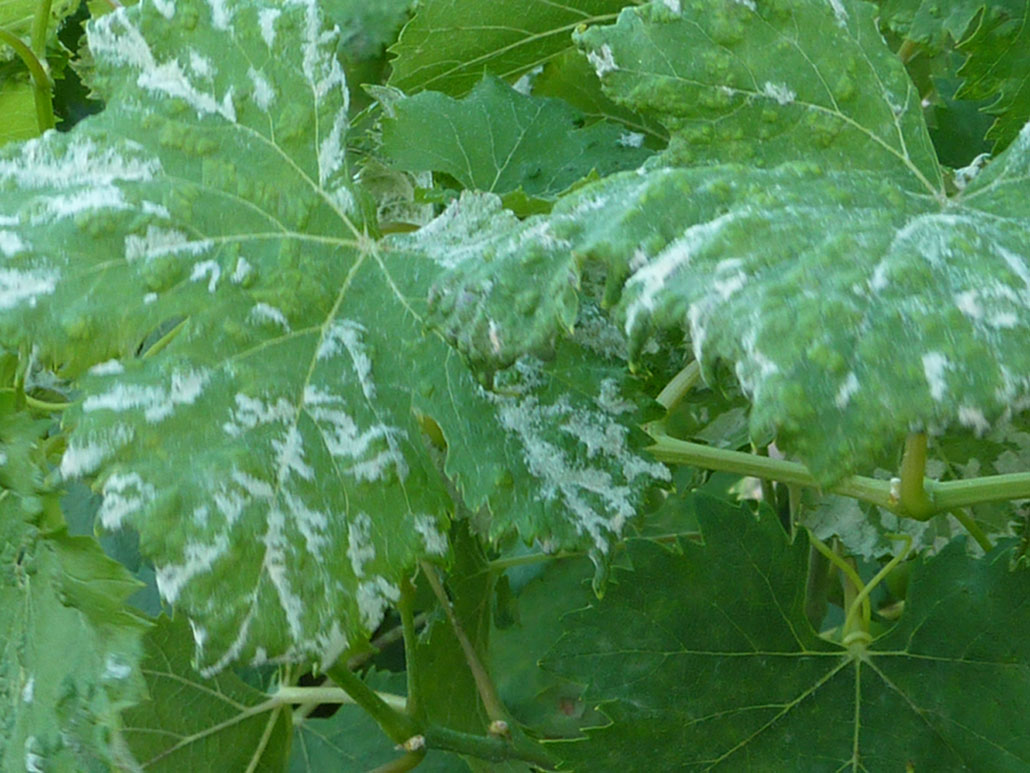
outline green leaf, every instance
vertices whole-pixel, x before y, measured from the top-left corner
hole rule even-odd
[[[971,23],[986,4],[983,0],[952,0],[942,3],[932,0],[888,0],[880,5],[880,22],[904,37],[916,42],[927,44],[931,50],[939,50],[947,44],[949,35],[954,42],[962,41]]]
[[[39,134],[34,104],[34,91],[31,84],[12,78],[0,79],[0,145],[14,141],[29,139]]]
[[[717,768],[756,770],[922,769],[1018,771],[1030,763],[1030,749],[1017,710],[1029,685],[1025,667],[1030,619],[1022,600],[1030,589],[1028,570],[1009,571],[1010,546],[996,548],[985,560],[970,559],[960,541],[914,569],[902,621],[867,647],[844,648],[815,636],[803,613],[808,547],[803,535],[791,544],[774,518],[755,516],[714,500],[702,499],[698,509],[705,545],[682,542],[673,551],[639,539],[628,546],[636,572],[619,572],[604,599],[565,618],[566,634],[546,659],[545,666],[587,685],[587,699],[597,701],[614,723],[588,731],[588,739],[551,747],[577,768],[600,766],[630,771]]]
[[[0,27],[27,41],[31,35],[33,21],[38,3],[34,0],[0,0]],[[52,0],[48,28],[48,42],[56,42],[57,33],[62,21],[77,10],[80,0]],[[0,43],[0,62],[14,58],[15,54],[10,47]]]
[[[398,168],[411,172],[428,171],[447,173],[465,187],[501,194],[522,190],[529,196],[550,200],[592,172],[602,175],[639,166],[651,153],[642,147],[643,137],[607,123],[596,123],[581,129],[582,115],[562,101],[522,95],[496,78],[487,76],[466,96],[458,101],[438,92],[423,92],[392,104],[390,117],[384,119],[382,153]]]
[[[146,622],[126,607],[125,600],[139,586],[122,567],[106,557],[92,538],[71,537],[62,531],[46,534],[27,522],[7,490],[0,508],[0,629],[5,633],[0,642],[0,749],[0,770],[11,773],[30,770],[108,771],[122,756],[111,740],[120,726],[119,711],[143,697],[144,691],[138,665]]]
[[[429,89],[459,96],[471,90],[486,71],[506,80],[511,80],[571,48],[571,32],[579,25],[612,20],[627,0],[572,0],[560,4],[544,0],[425,0],[402,32],[398,41],[390,50],[395,56],[390,84],[408,92]]]
[[[226,770],[281,771],[285,764],[291,729],[289,710],[248,685],[231,673],[223,673],[211,679],[202,678],[192,665],[193,637],[186,619],[180,616],[174,620],[163,616],[145,638],[146,657],[141,665],[150,698],[125,712],[123,736],[136,762],[149,771],[196,771],[202,773]]]
[[[655,2],[622,11],[615,26],[595,26],[573,36],[594,66],[607,93],[618,103],[659,119],[670,131],[671,141],[663,159],[674,165],[738,162],[762,168],[793,160],[813,161],[828,168],[882,170],[934,191],[943,187],[935,155],[922,118],[919,95],[896,56],[888,49],[874,23],[875,5],[845,0],[833,4],[817,0],[759,5],[723,0],[715,4]]]
[[[1012,142],[1030,117],[1030,5],[1023,0],[1005,0],[992,4],[976,31],[960,48],[970,56],[959,74],[964,78],[964,83],[958,94],[959,98],[974,99],[997,98],[985,111],[998,117],[986,136],[994,142],[995,151],[1002,150]]]

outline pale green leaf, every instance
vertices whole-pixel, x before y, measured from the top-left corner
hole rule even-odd
[[[437,92],[423,92],[391,104],[390,115],[383,120],[382,154],[397,168],[414,172],[424,171],[445,172],[466,188],[504,194],[520,190],[532,197],[551,199],[593,172],[601,176],[625,169],[637,168],[651,153],[642,146],[644,137],[608,123],[596,123],[582,128],[582,115],[562,101],[523,95],[496,78],[487,76],[461,101]]]
[[[272,773],[283,770],[289,747],[290,711],[229,672],[210,679],[202,678],[191,664],[194,644],[186,619],[162,617],[145,638],[146,656],[141,665],[150,697],[124,713],[123,737],[136,762],[147,771],[206,773],[234,770]]]
[[[886,46],[874,22],[875,5],[848,0],[832,3],[814,0],[792,3],[744,3],[731,0],[696,2],[655,2],[622,11],[615,26],[595,26],[573,36],[594,66],[608,94],[619,103],[660,120],[670,130],[671,140],[664,157],[671,164],[735,162],[764,167],[795,160],[812,161],[831,168],[882,170],[932,190],[941,190],[941,176],[923,120],[919,95],[900,62]]]
[[[27,41],[31,33],[33,22],[38,4],[36,0],[0,0],[0,27]],[[80,0],[52,0],[48,25],[48,41],[56,41],[58,29],[64,19],[76,11]],[[0,62],[15,58],[15,52],[8,46],[0,42]]]
[[[390,84],[408,92],[429,89],[459,96],[471,90],[486,71],[509,81],[539,66],[572,47],[570,34],[577,26],[613,20],[620,9],[628,4],[627,0],[570,0],[560,3],[543,0],[425,0],[402,32],[398,41],[390,50],[395,56]]]
[[[901,622],[867,646],[843,647],[815,636],[803,613],[808,544],[802,535],[791,545],[777,521],[702,498],[698,510],[705,545],[681,542],[674,551],[640,539],[628,547],[636,572],[618,572],[604,599],[565,618],[566,635],[547,656],[544,666],[587,685],[586,700],[597,701],[613,723],[587,731],[588,738],[550,747],[577,769],[601,768],[634,771],[686,769],[785,770],[961,770],[1022,771],[1030,764],[1030,751],[1020,710],[1030,679],[1027,667],[1030,616],[1023,602],[1030,587],[1030,573],[1024,567],[1010,572],[1011,545],[997,548],[985,559],[971,559],[959,541],[914,569]]]
[[[13,141],[29,139],[39,135],[34,102],[34,92],[31,84],[12,78],[0,79],[0,145]]]

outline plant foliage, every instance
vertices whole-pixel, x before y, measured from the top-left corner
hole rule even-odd
[[[1030,335],[1030,3],[837,0],[655,0],[644,2],[145,0],[130,8],[93,7],[76,55],[76,4],[0,3],[0,552],[0,770],[655,770],[676,769],[1025,770],[1030,756],[1021,727],[1030,704],[1027,591]],[[83,80],[97,107],[54,98],[53,71]]]

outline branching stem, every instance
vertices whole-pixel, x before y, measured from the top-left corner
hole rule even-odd
[[[989,552],[993,546],[989,539],[971,516],[961,509],[956,509],[951,511],[951,515],[956,518],[965,529],[977,542],[985,552]]]
[[[45,60],[41,60],[26,43],[9,31],[0,27],[0,43],[5,43],[12,48],[26,66],[32,79],[37,121],[37,126],[41,133],[53,128],[55,123],[51,99],[52,82],[45,64]]]
[[[925,433],[912,433],[907,437],[901,467],[899,504],[903,515],[919,520],[927,520],[935,514],[936,510],[926,489],[925,480],[927,438]]]
[[[405,713],[390,705],[366,684],[362,679],[349,669],[345,663],[338,662],[327,670],[328,675],[363,709],[375,720],[391,740],[401,745],[409,739],[420,734],[420,728],[414,720]]]
[[[833,550],[828,546],[809,532],[809,537],[811,545],[841,571],[856,590],[862,588],[864,584],[855,569]],[[867,595],[861,605],[863,622],[867,631],[871,615],[871,606]],[[843,630],[847,631],[846,625]]]
[[[695,359],[689,363],[665,386],[655,400],[668,410],[673,409],[700,380],[700,365]]]
[[[904,534],[886,534],[889,538],[903,541],[904,545],[901,551],[896,555],[866,584],[859,584],[860,591],[851,603],[848,609],[844,624],[843,631],[849,631],[851,624],[861,605],[863,617],[868,614],[869,602],[869,597],[871,593],[890,573],[895,567],[907,558],[912,545],[912,539],[910,535]]]

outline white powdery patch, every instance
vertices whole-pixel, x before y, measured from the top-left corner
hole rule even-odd
[[[291,331],[291,327],[284,313],[280,309],[262,302],[258,302],[250,311],[247,318],[249,322],[262,324],[266,322],[270,322],[280,327],[287,332]]]
[[[213,543],[188,542],[184,548],[182,563],[154,567],[157,587],[163,599],[172,605],[176,602],[186,584],[195,577],[209,572],[216,561],[228,551],[230,543],[226,534],[215,535]]]
[[[153,0],[153,5],[158,12],[167,20],[171,20],[174,16],[176,8],[175,5],[175,0]]]
[[[111,185],[114,181],[149,181],[161,172],[161,164],[155,159],[134,158],[121,155],[119,149],[98,146],[88,139],[77,139],[69,143],[60,157],[56,156],[47,135],[43,137],[23,144],[17,159],[0,159],[0,181],[11,181],[25,189],[67,189],[81,187],[88,189]],[[142,153],[142,146],[126,141],[120,150]],[[6,225],[14,225],[18,222],[16,218]]]
[[[264,112],[268,112],[268,110],[275,98],[275,90],[264,74],[251,67],[248,71],[248,75],[253,85],[253,96],[255,104]]]
[[[784,105],[792,103],[796,97],[796,93],[785,84],[766,81],[763,87],[762,92],[764,95],[773,99],[780,105]]]
[[[26,249],[26,246],[17,233],[5,230],[0,232],[0,252],[6,257],[12,257],[17,253]]]
[[[663,3],[672,13],[679,14],[682,12],[680,0],[662,0]]]
[[[594,68],[596,73],[599,78],[610,72],[618,71],[619,67],[615,62],[613,57],[613,53],[610,46],[607,43],[602,45],[599,51],[591,51],[587,53],[588,60]]]
[[[267,8],[259,11],[258,15],[259,21],[259,27],[263,40],[270,49],[274,47],[276,34],[275,23],[281,14],[281,10],[277,8]]]
[[[284,490],[281,494],[289,516],[304,538],[308,552],[313,556],[320,558],[328,540],[325,533],[328,526],[329,520],[325,513],[312,509],[291,491]]]
[[[103,499],[98,511],[98,516],[104,528],[112,531],[119,529],[127,516],[141,511],[155,499],[156,491],[152,485],[144,481],[138,473],[115,473],[108,477],[102,488]]]
[[[164,420],[173,414],[177,406],[193,404],[202,393],[205,385],[210,376],[210,372],[197,370],[178,370],[172,373],[169,387],[147,386],[134,384],[118,383],[105,393],[90,396],[82,404],[84,413],[107,409],[114,412],[142,409],[147,422],[153,424]]]
[[[754,12],[757,11],[757,6],[754,0],[734,0],[737,4],[742,5],[750,10]]]
[[[40,744],[34,735],[30,735],[25,738],[24,747],[25,751],[24,762],[26,773],[46,773],[44,759],[38,750]]]
[[[92,375],[117,375],[124,372],[124,367],[120,361],[116,359],[111,359],[90,368],[88,372]]]
[[[211,60],[192,48],[189,53],[189,65],[191,70],[197,75],[203,78],[210,78],[214,76],[215,72],[215,67]]]
[[[996,248],[1008,267],[1024,284],[1030,290],[1030,269],[1028,269],[1025,258],[1001,246],[997,246]]]
[[[347,460],[352,463],[342,469],[360,481],[384,480],[391,468],[395,470],[399,479],[404,480],[408,473],[408,467],[398,443],[406,439],[407,433],[402,428],[381,424],[374,425],[363,431],[359,429],[353,418],[346,411],[346,402],[342,397],[331,394],[312,384],[305,389],[304,400],[305,410],[317,424],[325,447],[334,458]]]
[[[835,398],[835,403],[839,409],[845,409],[849,403],[851,398],[858,390],[860,385],[856,374],[853,371],[849,373],[840,387]]]
[[[60,468],[61,475],[65,480],[96,471],[103,462],[133,438],[132,429],[126,425],[116,425],[115,428],[96,433],[83,443],[76,436],[71,439],[62,457]]]
[[[21,698],[24,703],[31,704],[34,699],[34,676],[30,676],[23,686],[21,693]]]
[[[293,589],[288,576],[288,568],[287,553],[291,550],[285,534],[285,516],[278,508],[271,508],[266,519],[267,529],[263,539],[266,549],[262,567],[275,589],[288,624],[292,638],[296,641],[302,637],[303,628],[301,620],[305,605]]]
[[[595,403],[608,413],[616,415],[636,410],[635,404],[623,398],[618,381],[612,377],[601,381],[598,397],[595,398]]]
[[[316,645],[320,656],[320,665],[323,671],[334,664],[340,655],[348,647],[348,639],[340,627],[338,620],[334,619],[331,624],[329,631],[319,633],[315,638]]]
[[[252,265],[244,258],[240,256],[230,278],[233,283],[238,284],[242,283],[250,276],[253,271]]]
[[[964,190],[979,174],[991,158],[991,153],[981,153],[975,157],[971,163],[965,167],[956,170],[954,174],[954,184],[959,191]]]
[[[355,321],[343,319],[334,321],[325,330],[317,352],[317,359],[322,360],[333,357],[340,353],[341,347],[348,352],[363,393],[369,402],[374,402],[376,398],[376,386],[372,378],[372,364],[363,341],[363,336],[367,332],[365,326]]]
[[[748,278],[741,268],[743,261],[735,258],[720,261],[716,266],[712,283],[712,287],[719,296],[721,300],[725,301],[747,284]]]
[[[398,601],[400,597],[400,591],[398,587],[380,576],[376,576],[373,580],[359,584],[356,596],[361,621],[366,630],[372,631],[377,628],[390,604]]]
[[[437,529],[436,519],[429,515],[422,514],[415,517],[414,523],[415,531],[421,535],[427,554],[442,556],[448,552],[449,544],[446,536]]]
[[[104,16],[88,28],[89,49],[97,59],[105,57],[115,63],[123,64],[139,71],[136,82],[139,87],[169,97],[183,100],[195,110],[198,116],[209,115],[219,115],[233,123],[237,122],[230,88],[220,102],[213,94],[198,89],[189,79],[178,61],[170,60],[161,63],[157,62],[149,45],[137,28],[131,25],[125,15],[116,13]]]
[[[300,5],[305,8],[305,18],[302,69],[314,92],[316,105],[320,105],[322,101],[331,91],[336,90],[343,103],[341,110],[343,115],[347,114],[349,97],[346,86],[346,79],[335,53],[336,33],[335,29],[324,30],[318,2],[314,0],[293,0],[292,4]]]
[[[932,399],[938,402],[943,400],[947,390],[947,384],[946,375],[951,366],[950,362],[946,356],[939,352],[930,352],[921,357],[924,370],[924,374],[929,386]]]
[[[215,292],[221,275],[221,268],[215,260],[209,260],[196,263],[193,268],[190,277],[190,281],[201,281],[208,277],[208,290],[211,294]]]
[[[610,415],[599,411],[573,409],[565,395],[552,405],[543,405],[532,395],[517,398],[484,392],[481,393],[494,404],[502,426],[517,437],[523,449],[523,459],[530,473],[541,482],[538,496],[545,501],[559,500],[572,516],[578,532],[589,535],[599,551],[608,552],[610,534],[619,535],[626,521],[637,512],[630,487],[616,482],[608,469],[581,463],[545,436],[555,427],[572,436],[585,447],[588,460],[602,455],[612,469],[619,470],[628,483],[640,476],[669,481],[670,473],[663,465],[645,460],[630,452],[626,444],[627,428],[615,422]]]
[[[242,393],[238,393],[235,397],[236,408],[231,411],[231,420],[223,424],[223,431],[233,437],[238,437],[246,431],[261,425],[273,423],[293,423],[297,415],[297,407],[285,399],[280,397],[275,403],[267,403],[260,399],[251,397]]]
[[[60,275],[56,271],[38,270],[30,270],[0,269],[0,309],[9,309],[26,302],[31,307],[35,307],[40,295],[49,295],[54,292]]]
[[[344,168],[345,155],[344,150],[344,134],[348,124],[348,117],[346,112],[341,111],[337,113],[330,129],[319,144],[318,152],[319,174],[319,184],[325,190],[333,189],[335,195],[333,200],[346,212],[353,210],[353,197],[345,186],[334,187],[332,178]],[[335,198],[341,195],[340,191],[346,191],[344,198]]]
[[[980,304],[978,291],[974,290],[969,290],[955,295],[954,300],[958,309],[968,317],[974,320],[980,320],[983,316],[983,309]]]
[[[961,425],[972,429],[979,437],[991,429],[991,425],[981,410],[972,406],[964,405],[959,407],[958,414],[958,420]]]
[[[543,70],[543,65],[537,65],[529,71],[521,76],[512,86],[513,90],[526,96],[531,95],[533,84],[535,80]]]
[[[279,480],[285,482],[289,480],[293,474],[299,475],[303,480],[310,481],[314,479],[314,469],[305,462],[304,442],[302,436],[296,425],[291,425],[286,430],[282,437],[276,438],[270,442],[275,453]]]
[[[633,148],[638,148],[642,147],[646,136],[642,133],[636,132],[625,132],[618,138],[617,143],[619,146]]]
[[[147,260],[171,254],[182,254],[198,256],[210,250],[213,243],[209,240],[192,240],[182,231],[150,225],[143,237],[133,234],[126,236],[124,243],[124,253],[126,261],[131,263],[142,258]]]
[[[227,8],[225,0],[207,0],[211,10],[212,18],[212,24],[214,28],[223,31],[228,31],[232,16],[231,12]]]
[[[841,0],[829,0],[829,3],[835,15],[838,25],[842,28],[846,26],[849,16]]]
[[[123,680],[129,677],[132,672],[132,667],[113,654],[109,654],[106,658],[101,678],[105,680]]]
[[[112,185],[103,185],[66,194],[47,197],[42,205],[42,217],[35,217],[33,222],[47,222],[51,220],[66,219],[85,212],[94,212],[102,210],[124,211],[132,208],[120,189]]]
[[[669,279],[682,268],[687,267],[698,252],[719,238],[723,229],[739,217],[738,212],[728,212],[711,221],[688,228],[684,235],[670,244],[650,262],[633,274],[626,284],[626,295],[638,291],[627,311],[625,329],[630,336],[636,327],[638,316],[654,310],[657,297],[666,286]]]
[[[375,559],[376,551],[372,536],[372,521],[366,513],[358,513],[348,525],[348,540],[347,555],[350,561],[352,569],[355,575],[359,579],[365,576],[365,564]]]

